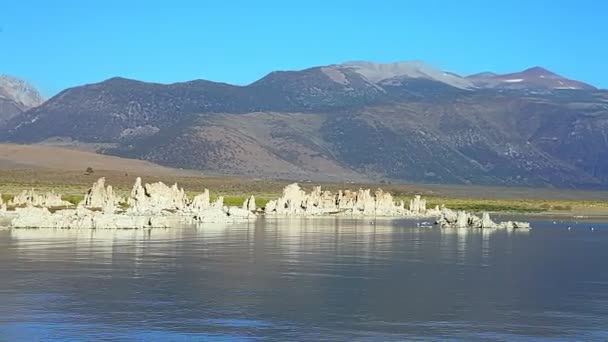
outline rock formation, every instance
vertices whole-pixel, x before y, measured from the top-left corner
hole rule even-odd
[[[481,218],[465,211],[456,211],[443,207],[441,211],[440,217],[437,219],[436,224],[443,228],[484,228],[513,229],[530,229],[530,224],[526,222],[510,221],[495,223],[490,217],[489,213],[485,212],[483,213]]]
[[[16,196],[8,203],[11,206],[24,206],[49,207],[69,207],[74,205],[67,201],[62,200],[61,195],[54,193],[54,191],[43,193],[38,193],[35,189],[21,191],[23,192]]]
[[[136,229],[141,228],[167,228],[171,226],[172,220],[166,217],[149,216],[139,215],[113,214],[90,210],[83,207],[61,210],[52,213],[46,208],[25,207],[27,208],[17,208],[15,218],[11,221],[11,226],[15,228],[56,228],[79,229],[117,229],[132,228]]]
[[[36,208],[30,205],[24,208],[17,208],[10,214],[12,227],[19,228],[30,228],[37,227],[87,229],[110,228],[142,228],[173,227],[186,224],[205,223],[224,223],[241,222],[255,219],[256,215],[250,211],[236,207],[227,207],[223,205],[223,197],[219,196],[216,201],[210,203],[208,190],[198,195],[190,202],[183,189],[178,188],[176,184],[170,187],[161,182],[142,185],[141,179],[137,178],[127,202],[129,206],[125,211],[117,208],[119,200],[114,194],[111,186],[105,187],[105,179],[101,178],[93,185],[77,208],[60,210],[51,213],[46,207]],[[29,194],[21,196],[34,203],[42,203],[38,198]]]
[[[249,211],[235,206],[225,207],[221,209],[217,208],[212,208],[199,212],[195,216],[195,221],[202,223],[211,223],[234,222],[242,222],[251,220],[256,218],[255,214]]]
[[[439,216],[438,210],[427,210],[425,201],[418,197],[411,201],[410,209],[406,209],[403,201],[396,202],[391,194],[379,189],[372,195],[370,189],[365,190],[361,189],[355,192],[346,190],[333,194],[329,191],[323,191],[319,185],[309,194],[302,190],[296,182],[285,187],[282,196],[275,200],[269,201],[265,208],[265,214],[290,215],[325,215],[329,214],[348,215],[429,217]]]
[[[426,212],[426,201],[425,199],[421,199],[421,195],[417,195],[413,198],[415,199],[410,200],[409,208],[411,212],[418,213],[422,213]]]
[[[152,228],[167,228],[198,223],[225,223],[244,222],[255,218],[255,214],[237,207],[233,207],[222,209],[208,209],[192,215],[179,214],[167,215],[120,213],[112,213],[90,210],[83,207],[61,210],[51,213],[47,208],[33,207],[16,208],[11,223],[12,228],[56,228],[79,229],[129,229]]]
[[[218,197],[215,201],[210,204],[210,207],[214,209],[221,209],[224,207],[223,200],[224,202],[224,197],[222,196],[218,196]]]
[[[104,178],[100,178],[92,186],[81,203],[74,209],[65,209],[52,212],[48,209],[72,205],[53,192],[39,194],[33,190],[25,191],[10,201],[11,206],[17,206],[13,211],[7,211],[0,194],[0,212],[5,219],[10,218],[12,227],[19,228],[47,227],[54,228],[94,229],[101,228],[138,228],[171,227],[185,224],[242,222],[254,219],[256,207],[254,196],[249,197],[241,207],[226,207],[222,195],[211,203],[209,189],[189,200],[183,189],[176,185],[168,186],[161,182],[142,185],[141,179],[137,178],[126,203],[130,206],[125,210],[118,208],[120,200],[114,193],[111,186],[106,187]],[[418,196],[409,201],[409,208],[405,208],[405,201],[396,201],[391,194],[380,189],[372,193],[369,189],[354,191],[346,190],[335,193],[324,191],[318,185],[309,194],[302,190],[296,182],[284,188],[282,196],[267,203],[264,210],[267,215],[299,215],[303,216],[326,215],[378,216],[401,217],[439,217],[436,222],[440,227],[467,228],[493,228],[530,229],[529,223],[511,221],[495,223],[486,212],[480,217],[464,211],[456,211],[445,208],[427,209],[425,200]]]
[[[141,178],[138,177],[132,189],[131,194],[127,202],[130,207],[129,211],[139,213],[159,213],[164,210],[182,210],[187,206],[188,200],[184,190],[176,184],[170,187],[161,182],[142,185]]]
[[[256,211],[256,207],[255,198],[252,194],[248,199],[245,200],[243,204],[242,209],[254,212]]]
[[[485,212],[482,213],[481,228],[490,228],[496,225],[496,223],[492,220],[491,219],[489,213]]]
[[[210,197],[209,190],[205,188],[204,192],[194,197],[191,203],[190,204],[190,208],[194,211],[199,211],[208,209],[211,207],[210,202]]]
[[[104,212],[108,213],[112,213],[116,211],[118,206],[121,201],[119,197],[115,196],[112,186],[108,185],[106,189],[105,184],[105,178],[102,177],[98,179],[88,191],[83,201],[79,203],[79,206],[87,208],[100,208]]]

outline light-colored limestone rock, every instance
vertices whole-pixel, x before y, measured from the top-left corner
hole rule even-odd
[[[439,210],[426,210],[426,201],[418,197],[411,201],[410,208],[406,210],[404,201],[395,201],[391,194],[379,189],[372,194],[370,189],[361,189],[355,192],[350,190],[338,191],[335,195],[328,191],[323,191],[318,185],[308,194],[300,188],[296,182],[285,187],[282,196],[275,200],[270,201],[266,204],[264,212],[270,215],[298,215],[303,216],[326,215],[348,215],[414,217],[433,217],[439,215]]]
[[[305,197],[306,195],[304,191],[300,189],[299,185],[296,182],[285,187],[283,191],[283,196],[277,199],[276,212],[279,214],[295,214],[303,212],[303,204],[306,198]]]
[[[177,209],[175,210],[183,209],[187,205],[188,201],[187,197],[183,188],[179,188],[177,184],[174,184],[170,187],[161,182],[156,182],[158,183],[146,184],[145,187],[146,193],[149,197],[153,205],[166,209]]]
[[[52,213],[46,208],[32,207],[16,208],[16,215],[11,222],[11,226],[15,228],[55,228],[78,229],[127,229],[150,228],[165,228],[170,227],[170,219],[160,216],[131,215],[106,213],[90,210],[80,206],[75,209],[70,209],[60,210]]]
[[[117,210],[117,205],[119,201],[114,194],[111,186],[105,187],[105,178],[95,182],[83,201],[74,209],[65,209],[52,212],[45,207],[33,207],[37,204],[44,203],[44,199],[53,197],[49,195],[42,199],[39,195],[28,192],[17,198],[26,204],[26,208],[16,208],[9,218],[13,228],[60,228],[83,229],[99,229],[175,227],[179,225],[211,222],[218,223],[242,222],[255,219],[256,215],[252,211],[236,207],[225,207],[221,196],[214,202],[210,203],[208,190],[197,196],[190,202],[186,196],[184,190],[175,185],[170,187],[160,182],[142,185],[141,179],[137,178],[127,202],[130,207],[124,211]]]
[[[130,228],[141,228],[144,224],[145,219],[141,218],[141,216],[121,215],[113,215],[104,213],[100,215],[91,214],[90,213],[91,217],[95,216],[94,223],[95,221],[95,229],[107,229]]]
[[[134,211],[143,211],[147,203],[146,198],[145,190],[142,185],[142,181],[140,177],[137,177],[135,182],[133,186],[129,197],[127,201],[128,207]]]
[[[424,213],[427,211],[426,206],[426,200],[422,199],[420,195],[415,195],[414,199],[410,200],[409,210],[414,213]]]
[[[224,202],[223,204],[224,198],[223,196],[218,196],[218,198],[210,204],[210,208],[215,209],[222,209],[224,206]]]
[[[209,190],[205,188],[204,192],[194,197],[191,203],[190,204],[190,208],[194,211],[199,211],[207,209],[211,208],[210,207],[210,197]]]
[[[168,228],[172,226],[172,221],[170,217],[162,216],[153,216],[151,217],[150,217],[148,222],[147,222],[149,227],[160,228]]]
[[[229,217],[233,220],[238,221],[247,221],[253,219],[255,219],[255,214],[251,211],[247,209],[243,209],[235,206],[232,206],[227,208],[226,212]]]
[[[497,224],[497,228],[510,229],[520,229],[524,230],[531,229],[531,226],[529,222],[511,221],[507,221],[505,222],[501,222]]]
[[[242,209],[254,212],[256,211],[256,205],[255,198],[252,194],[248,199],[245,200],[243,204]]]
[[[482,213],[481,219],[480,217],[464,211],[454,212],[456,211],[443,207],[441,211],[440,217],[437,219],[436,224],[443,228],[474,228],[497,229],[531,229],[530,224],[525,222],[510,221],[497,223],[492,220],[487,212]]]
[[[222,223],[227,221],[226,211],[221,209],[211,208],[200,212],[195,215],[195,220],[200,223]]]
[[[40,227],[43,225],[49,224],[52,213],[46,208],[34,207],[30,206],[23,208],[15,208],[16,215],[13,219],[11,223],[11,227],[21,228]]]
[[[277,205],[277,201],[275,200],[271,200],[267,202],[264,208],[265,213],[272,214],[272,213],[276,213]]]
[[[141,178],[138,177],[132,189],[131,194],[127,202],[129,206],[129,211],[133,213],[160,213],[165,210],[183,210],[188,204],[188,199],[183,189],[181,189],[175,184],[170,187],[161,182],[142,185]]]
[[[458,211],[457,215],[457,219],[455,225],[460,228],[468,227],[469,225],[469,220],[470,218],[468,213],[464,211]]]
[[[62,200],[61,195],[57,194],[53,191],[48,192],[44,193],[38,193],[35,189],[31,189],[22,191],[19,195],[15,196],[10,202],[9,200],[9,205],[14,206],[22,206],[49,207],[69,207],[74,205],[67,201]]]
[[[196,214],[195,217],[196,222],[203,223],[227,223],[246,222],[250,220],[255,219],[256,215],[249,211],[238,207],[230,207],[222,209],[213,208],[201,211]]]
[[[493,220],[491,220],[489,213],[485,212],[482,214],[481,227],[482,228],[491,228],[497,225],[496,224]]]
[[[116,211],[121,199],[114,194],[113,189],[111,185],[105,186],[105,178],[103,177],[97,180],[88,191],[83,201],[78,205],[86,208],[100,208],[103,212],[108,213],[113,213]]]
[[[353,207],[353,213],[361,212],[364,215],[373,215],[376,207],[374,199],[371,195],[371,190],[369,189],[364,190],[360,189],[355,199],[355,203]]]

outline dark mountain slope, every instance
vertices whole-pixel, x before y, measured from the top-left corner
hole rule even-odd
[[[258,112],[236,116],[232,115],[216,114],[199,115],[187,124],[176,126],[128,146],[106,151],[113,154],[144,159],[167,165],[173,165],[185,168],[200,169],[223,174],[236,174],[261,177],[308,179],[343,179],[359,180],[363,177],[335,159],[332,153],[332,143],[323,140],[319,131],[325,121],[325,115],[306,113],[292,113],[286,114],[263,112]]]
[[[368,108],[358,114],[332,117],[324,128],[325,139],[335,143],[339,159],[359,170],[387,176],[396,179],[405,179],[422,182],[500,184],[579,186],[597,186],[600,182],[595,175],[576,167],[529,141],[534,135],[549,128],[544,121],[550,113],[540,111],[533,113],[512,110],[523,105],[513,98],[494,98],[485,103],[480,99],[473,97],[458,100],[452,103],[437,104],[408,102],[389,106]],[[542,128],[523,127],[526,121],[541,121]]]
[[[537,69],[523,71],[516,87],[478,83],[481,77],[499,82],[501,75],[486,73],[466,78],[438,70],[419,62],[381,65],[365,62],[352,62],[297,71],[275,72],[245,87],[200,80],[166,85],[115,78],[99,83],[68,89],[40,106],[14,116],[0,132],[4,140],[20,142],[39,142],[54,137],[64,137],[87,143],[112,143],[102,152],[148,160],[175,167],[193,168],[216,173],[241,174],[258,177],[310,179],[354,179],[366,177],[434,183],[462,183],[580,187],[605,187],[608,183],[608,93],[591,87],[556,89],[563,80]]]
[[[501,75],[490,73],[480,73],[466,77],[477,86],[487,88],[514,89],[524,89],[545,90],[564,89],[593,90],[596,88],[586,83],[566,78],[541,67],[533,67],[520,72]]]
[[[34,142],[57,136],[65,136],[84,141],[95,142],[104,142],[135,138],[156,133],[161,128],[167,127],[178,122],[189,114],[201,112],[226,111],[231,112],[242,111],[240,104],[239,87],[207,81],[194,81],[169,85],[142,82],[120,78],[114,78],[100,83],[87,85],[66,90],[49,100],[45,104],[9,121],[7,136],[9,140],[20,142]]]

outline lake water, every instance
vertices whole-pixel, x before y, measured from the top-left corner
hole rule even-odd
[[[175,229],[91,231],[37,229],[0,231],[0,341],[77,340],[122,340],[161,341],[206,340],[348,341],[357,340],[481,340],[608,341],[608,224],[534,221],[532,232],[421,228],[411,221],[332,219],[262,219],[250,224]]]

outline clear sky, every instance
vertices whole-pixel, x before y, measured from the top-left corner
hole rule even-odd
[[[484,0],[417,1],[413,0],[308,0],[174,1],[134,0],[66,1],[0,0],[0,72],[26,79],[38,86],[46,97],[65,88],[118,76],[158,82],[174,82],[200,78],[245,85],[273,70],[297,69],[352,60],[384,61],[421,60],[445,70],[466,74],[489,70],[504,73],[539,65],[565,76],[608,88],[608,1],[600,0]]]

